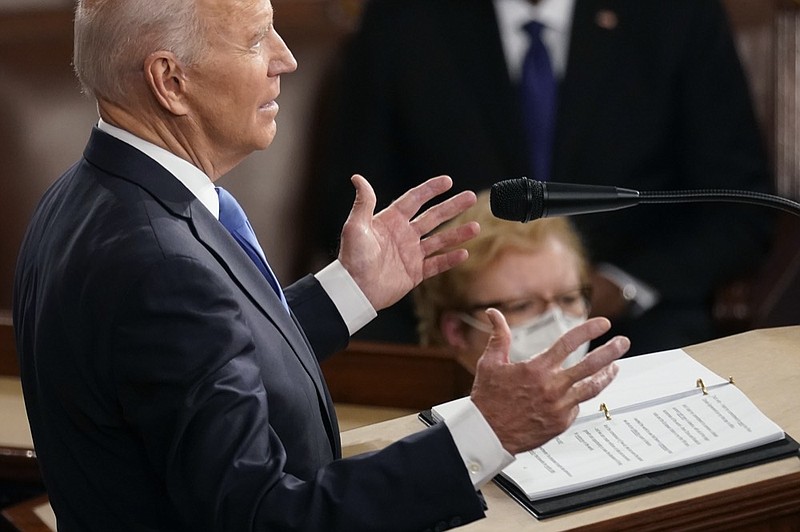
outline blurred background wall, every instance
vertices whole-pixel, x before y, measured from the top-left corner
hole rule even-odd
[[[93,103],[81,94],[70,67],[72,0],[0,0],[0,181],[3,187],[0,197],[0,310],[10,308],[14,259],[29,217],[42,192],[80,155],[97,114]],[[329,64],[334,60],[339,46],[356,21],[360,0],[273,0],[277,27],[299,61],[299,71],[283,78],[277,136],[269,151],[254,154],[221,180],[242,202],[282,283],[290,282],[301,275],[302,237],[298,232],[303,225],[305,187],[315,120],[315,109]],[[724,0],[735,29],[740,53],[751,83],[756,107],[774,163],[780,192],[797,200],[800,195],[800,56],[800,4],[795,0]],[[795,256],[800,244],[791,237],[784,246],[780,267],[781,282],[769,281],[761,290],[772,290],[779,283],[782,291],[796,290],[800,260]]]

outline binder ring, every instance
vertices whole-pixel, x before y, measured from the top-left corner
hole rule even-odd
[[[708,392],[706,387],[702,379],[703,378],[698,378],[696,383],[696,387],[701,388],[703,395],[708,395]]]

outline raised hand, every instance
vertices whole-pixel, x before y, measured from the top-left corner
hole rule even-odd
[[[502,313],[490,308],[487,312],[494,329],[484,353],[478,361],[471,396],[472,400],[495,432],[503,446],[509,453],[515,454],[539,447],[568,428],[577,416],[579,403],[594,397],[612,381],[618,370],[613,362],[628,350],[630,343],[626,337],[617,337],[590,352],[581,362],[564,370],[561,365],[568,355],[583,343],[600,336],[609,330],[610,322],[604,318],[593,318],[565,333],[550,349],[528,361],[517,363],[509,363],[510,331]]]
[[[374,214],[376,199],[373,189],[364,177],[354,174],[352,181],[356,189],[354,205],[342,231],[339,259],[377,311],[396,302],[423,280],[463,262],[468,256],[465,249],[443,249],[452,248],[477,235],[480,227],[475,222],[430,235],[432,230],[471,207],[476,201],[475,194],[469,191],[461,193],[433,206],[417,215],[422,205],[451,188],[452,180],[446,176],[435,177],[408,191],[378,214]]]

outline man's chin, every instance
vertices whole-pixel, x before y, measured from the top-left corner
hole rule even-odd
[[[275,123],[273,122],[270,127],[269,127],[260,134],[256,142],[254,151],[262,151],[268,148],[272,143],[276,135],[277,129]]]

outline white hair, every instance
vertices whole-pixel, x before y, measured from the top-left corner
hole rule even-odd
[[[126,101],[131,75],[141,73],[144,61],[149,54],[161,50],[171,51],[185,65],[195,64],[205,52],[204,29],[197,11],[197,2],[193,0],[79,0],[75,11],[73,67],[85,93],[117,103]]]

